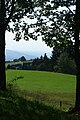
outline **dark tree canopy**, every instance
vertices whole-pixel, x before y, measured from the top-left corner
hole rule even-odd
[[[32,0],[5,0],[5,31],[7,29],[9,31],[13,31],[11,32],[15,33],[15,38],[18,42],[22,37],[26,40],[27,40],[29,36],[28,35],[28,31],[29,27],[27,21],[23,20],[26,19],[29,15],[30,14],[31,14],[33,10],[33,4]],[[22,35],[23,32],[23,37]]]
[[[5,0],[6,11],[5,24],[7,30],[12,32],[15,33],[15,39],[17,40],[21,40],[19,39],[24,38],[25,40],[29,40],[27,39],[31,38],[36,40],[38,36],[42,36],[44,41],[46,42],[46,44],[52,47],[54,45],[62,45],[64,48],[66,44],[70,44],[74,43],[72,42],[74,35],[74,18],[75,10],[74,12],[75,6],[75,0],[41,0],[43,1],[35,0]],[[29,19],[31,19],[31,22],[29,22]],[[33,29],[31,33],[30,30],[32,29]],[[72,7],[73,5],[74,7],[74,8]]]
[[[23,56],[19,58],[18,61],[26,61],[26,58]]]
[[[36,7],[34,10],[34,15],[37,19],[36,23],[31,25],[37,29],[34,29],[34,35],[36,32],[37,36],[41,35],[43,40],[48,45],[51,47],[56,46],[54,47],[59,46],[64,48],[71,45],[72,46],[74,46],[75,56],[75,60],[77,68],[77,72],[76,76],[77,80],[76,89],[76,94],[75,109],[76,111],[80,110],[80,41],[79,37],[80,27],[80,1],[78,0],[45,0],[45,1],[43,0],[39,2],[39,0],[35,1]]]
[[[5,34],[6,30],[11,31],[15,34],[15,38],[17,42],[18,41],[23,37],[25,40],[29,40],[27,39],[34,36],[32,36],[28,35],[28,31],[30,30],[28,30],[30,26],[27,24],[25,20],[22,20],[26,17],[24,16],[29,17],[29,14],[31,14],[33,10],[33,6],[34,8],[32,0],[0,0],[0,75],[1,73],[0,78],[0,89],[5,90],[6,88],[6,81],[5,66]]]
[[[36,19],[37,17],[37,21],[36,24],[32,24],[32,26],[36,28],[34,34],[36,33],[37,35],[41,35],[43,39],[44,42],[45,40],[45,43],[51,47],[58,45],[64,47],[66,46],[74,43],[74,23],[75,7],[75,0],[46,0],[42,2],[44,3],[39,2],[39,0],[35,3],[37,7],[34,10],[34,15]]]

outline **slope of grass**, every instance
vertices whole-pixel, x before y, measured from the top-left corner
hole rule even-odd
[[[13,80],[15,84],[16,85],[21,89],[19,90],[23,90],[25,94],[26,97],[32,99],[36,99],[40,101],[42,101],[51,105],[53,105],[59,108],[60,106],[60,101],[62,101],[62,108],[64,109],[68,109],[74,105],[75,101],[75,76],[71,75],[64,74],[51,72],[32,71],[15,70],[7,70],[7,81],[9,82]]]
[[[72,115],[70,115],[60,110],[56,109],[53,107],[48,106],[38,101],[34,101],[26,100],[23,95],[20,95],[19,93],[19,95],[10,89],[11,90],[9,90],[6,92],[1,93],[0,91],[0,120],[10,120],[8,119],[13,120],[79,120],[80,118],[80,116]]]
[[[7,70],[7,81],[10,81],[15,79],[16,80],[16,84],[20,87],[20,89],[24,90],[35,91],[47,92],[51,93],[55,92],[53,93],[71,93],[75,92],[75,76],[71,75],[69,75],[58,73],[49,72],[33,71],[13,70]],[[22,78],[20,79],[16,79],[21,76]]]

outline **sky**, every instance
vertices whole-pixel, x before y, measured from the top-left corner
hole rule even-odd
[[[42,54],[46,53],[51,54],[52,48],[48,47],[45,43],[45,42],[40,39],[36,41],[31,39],[29,41],[21,40],[18,42],[14,40],[13,41],[14,35],[14,34],[10,32],[7,31],[6,34],[6,49],[11,50],[23,52],[27,52],[32,53],[30,52],[34,53],[32,52],[37,53],[41,53]]]

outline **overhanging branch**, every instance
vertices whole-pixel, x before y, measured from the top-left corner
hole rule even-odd
[[[70,12],[74,15],[74,12],[67,6],[66,6]]]
[[[14,9],[15,0],[12,0],[12,2],[11,7],[12,5],[11,10],[9,16],[6,21],[5,26],[5,31],[9,23],[11,18],[12,18]]]

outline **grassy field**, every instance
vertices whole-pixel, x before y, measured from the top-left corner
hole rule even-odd
[[[8,119],[13,120],[80,120],[80,115],[72,114],[70,114],[66,112],[53,107],[54,106],[50,106],[38,101],[32,100],[33,101],[24,98],[21,94],[19,94],[12,89],[7,89],[7,91],[1,92],[0,90],[0,120],[10,120]]]
[[[31,60],[26,60],[28,61],[20,62],[22,61],[14,62],[15,61],[6,62],[5,66],[7,67],[8,65],[12,65],[21,64],[22,65],[24,63],[31,63],[33,61]]]
[[[67,107],[67,109],[72,106],[74,105],[75,99],[75,86],[76,80],[75,82],[75,77],[74,75],[70,75],[58,73],[50,72],[33,71],[14,70],[7,70],[7,77],[6,75],[8,83],[11,81],[16,81],[14,82],[20,89],[25,91],[25,95],[29,97],[30,98],[34,98],[39,100],[44,101],[49,104],[51,104],[59,107],[59,104],[61,100],[62,102],[62,107],[66,109]]]

